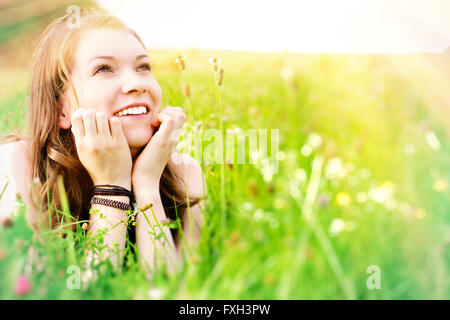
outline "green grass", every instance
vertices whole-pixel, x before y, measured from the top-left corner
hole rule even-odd
[[[161,272],[149,283],[138,265],[132,264],[122,273],[116,272],[106,263],[98,267],[98,279],[81,290],[69,290],[65,284],[71,275],[65,272],[70,264],[81,265],[86,240],[80,228],[70,239],[53,240],[50,245],[35,244],[25,219],[25,207],[21,207],[12,227],[0,230],[0,248],[4,253],[0,260],[0,299],[19,298],[14,293],[15,280],[25,272],[32,286],[32,290],[21,298],[62,299],[336,299],[399,299],[450,298],[448,274],[450,259],[449,190],[450,174],[450,127],[445,109],[450,93],[445,88],[448,81],[448,66],[435,57],[422,55],[401,56],[310,55],[193,51],[184,51],[187,67],[183,76],[175,61],[177,51],[150,51],[155,75],[163,90],[164,104],[184,106],[188,115],[186,128],[192,132],[193,121],[202,121],[203,129],[220,128],[220,118],[224,129],[280,129],[279,171],[271,177],[261,175],[260,164],[208,165],[204,168],[208,189],[205,226],[197,258],[189,261],[180,273],[170,277]],[[24,69],[1,74],[0,101],[1,133],[23,132],[28,76]],[[381,269],[381,289],[369,290],[366,284],[370,275],[366,271],[373,264]],[[223,86],[217,87],[208,57],[220,57],[220,68],[224,69]],[[440,140],[440,148],[434,151],[425,138],[431,131]],[[26,251],[32,244],[39,256],[30,262]],[[183,81],[190,86],[190,98],[183,97],[181,87]],[[218,101],[222,111],[222,118],[218,113]]]

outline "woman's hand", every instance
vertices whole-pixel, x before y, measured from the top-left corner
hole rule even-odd
[[[119,119],[113,116],[109,120],[104,112],[97,112],[91,109],[77,109],[71,117],[72,131],[75,138],[75,142],[79,159],[90,175],[95,184],[107,184],[118,185],[130,190],[131,188],[131,180],[132,160],[130,150]]]
[[[134,163],[132,171],[132,182],[134,189],[139,188],[159,188],[159,182],[163,171],[172,153],[178,142],[182,127],[185,120],[186,116],[181,107],[175,107],[167,106],[158,113],[155,119],[152,123],[152,126],[159,127],[149,142]]]

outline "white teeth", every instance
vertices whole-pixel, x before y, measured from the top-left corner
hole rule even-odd
[[[144,106],[140,106],[138,107],[134,107],[123,110],[117,113],[118,116],[124,116],[132,114],[134,115],[143,114],[147,113],[147,108]]]

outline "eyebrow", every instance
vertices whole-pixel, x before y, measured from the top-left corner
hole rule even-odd
[[[115,60],[117,59],[113,56],[98,56],[93,58],[88,62],[92,62],[93,60],[100,59],[106,59]],[[148,55],[144,54],[142,55],[140,55],[136,56],[136,60],[143,59],[141,58],[146,58],[150,59]]]

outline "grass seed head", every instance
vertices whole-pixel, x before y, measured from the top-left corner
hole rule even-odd
[[[257,197],[259,193],[258,187],[256,183],[255,182],[251,182],[250,184],[249,182],[248,188],[249,192],[253,197]]]
[[[177,57],[175,61],[178,65],[179,63],[180,68],[182,71],[185,70],[186,67],[185,60],[184,56],[180,53],[177,56]]]
[[[213,57],[211,58],[209,58],[208,62],[212,65],[214,73],[215,72],[219,71],[218,70],[218,65],[220,61],[220,59]]]
[[[190,88],[188,84],[184,83],[183,82],[182,88],[182,92],[185,97],[190,97]]]
[[[151,202],[147,204],[140,208],[139,210],[143,212],[149,209],[153,206]]]
[[[0,249],[0,261],[7,257],[7,253],[4,249]]]
[[[11,218],[9,217],[7,217],[3,222],[3,227],[6,228],[11,228],[13,225],[14,224]]]
[[[224,70],[222,69],[220,69],[217,80],[217,84],[220,86],[222,85],[223,79],[223,74]]]

